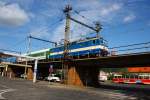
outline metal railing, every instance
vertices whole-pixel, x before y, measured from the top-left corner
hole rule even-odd
[[[145,43],[140,43],[127,45],[114,47],[109,48],[109,52],[110,52],[109,56],[115,55],[130,54],[139,53],[150,52],[150,42],[143,42]]]

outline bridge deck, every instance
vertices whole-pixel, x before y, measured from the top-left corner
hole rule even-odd
[[[88,58],[78,59],[74,59],[69,62],[73,62],[77,64],[77,65],[88,66],[90,65],[91,66],[108,67],[124,67],[129,66],[127,67],[132,66],[130,67],[135,66],[139,66],[143,65],[144,66],[149,64],[150,66],[150,52],[142,52],[144,53],[140,53],[126,54],[118,55],[103,57]],[[50,61],[42,60],[38,62],[41,63],[52,63],[59,64],[57,63],[61,64],[62,62],[61,60],[57,61]]]

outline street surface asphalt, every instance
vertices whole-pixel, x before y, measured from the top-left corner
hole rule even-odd
[[[104,89],[104,87],[102,88],[82,88],[71,86],[67,86],[59,84],[54,84],[42,81],[40,81],[34,84],[30,81],[21,79],[12,79],[4,78],[0,76],[0,100],[150,100],[150,96],[148,92],[144,91],[130,91],[114,89]]]

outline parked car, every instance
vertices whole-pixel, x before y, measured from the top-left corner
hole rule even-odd
[[[49,76],[45,78],[45,80],[53,82],[60,82],[60,78],[55,75],[57,74],[53,74],[49,75]]]
[[[27,78],[27,75],[26,74],[22,74],[21,73],[20,78]]]

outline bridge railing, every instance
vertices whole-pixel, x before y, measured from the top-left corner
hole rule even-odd
[[[128,45],[115,47],[109,48],[110,56],[115,55],[129,54],[137,53],[150,52],[150,42],[146,42],[144,43],[132,44]]]

